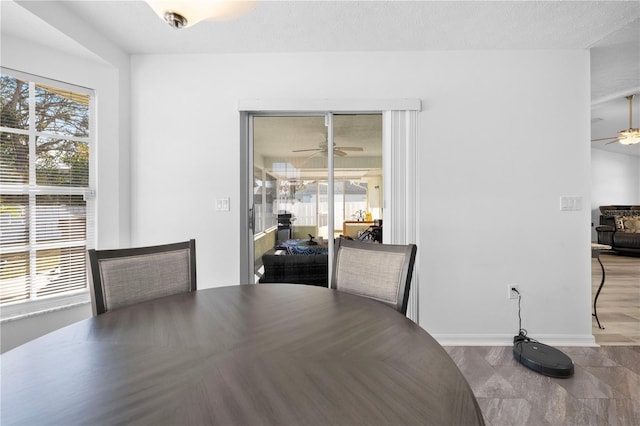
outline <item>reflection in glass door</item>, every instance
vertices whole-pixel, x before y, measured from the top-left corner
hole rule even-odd
[[[358,238],[372,225],[382,223],[382,114],[360,114],[356,115],[332,115],[332,133],[325,125],[325,115],[276,116],[270,115],[252,115],[253,155],[253,196],[252,202],[253,216],[254,282],[288,282],[327,286],[328,282],[328,262],[329,240],[342,236]],[[332,134],[334,139],[333,148],[328,147]],[[333,182],[333,193],[327,190]]]

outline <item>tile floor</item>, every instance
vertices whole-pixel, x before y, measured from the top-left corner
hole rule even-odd
[[[449,347],[445,348],[464,374],[478,400],[488,426],[507,425],[614,425],[635,426],[640,425],[640,346],[565,347],[559,349],[572,358],[576,368],[573,377],[566,379],[558,379],[547,377],[527,369],[513,359],[511,346],[505,347]]]

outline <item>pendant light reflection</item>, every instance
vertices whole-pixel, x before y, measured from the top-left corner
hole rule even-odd
[[[253,10],[257,4],[257,0],[207,0],[181,1],[145,0],[157,15],[172,27],[177,29],[190,27],[201,21],[208,20],[214,21],[219,20],[228,20],[235,19]]]

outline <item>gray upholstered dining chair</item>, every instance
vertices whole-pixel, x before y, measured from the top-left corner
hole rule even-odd
[[[409,292],[417,249],[416,244],[399,245],[368,243],[345,239],[337,239],[335,244],[334,261],[331,284],[331,288],[371,298],[383,303],[406,315]]]
[[[99,315],[115,309],[157,298],[196,290],[196,272],[195,239],[187,241],[163,245],[133,248],[108,250],[88,250],[90,269],[92,306],[94,315]]]

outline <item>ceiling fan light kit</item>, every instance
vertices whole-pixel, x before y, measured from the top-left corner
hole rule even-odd
[[[257,0],[203,0],[181,1],[151,0],[145,0],[156,14],[170,26],[175,29],[187,28],[205,20],[228,20],[235,19],[249,12],[255,7]]]
[[[631,129],[624,130],[619,132],[620,136],[619,142],[624,145],[631,145],[635,144],[640,143],[640,129],[636,128],[629,128]]]

